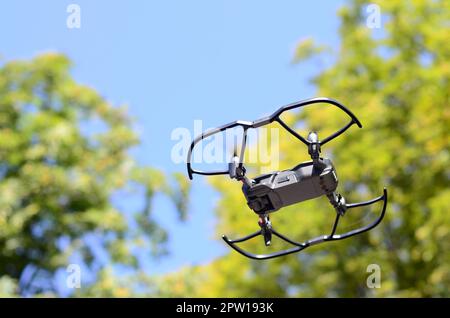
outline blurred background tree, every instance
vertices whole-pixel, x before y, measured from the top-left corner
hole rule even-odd
[[[388,216],[375,230],[351,239],[313,247],[299,254],[267,261],[254,261],[244,258],[233,251],[207,265],[185,268],[160,280],[158,296],[256,297],[341,296],[394,296],[411,297],[450,296],[450,216],[448,209],[450,194],[449,152],[450,114],[450,48],[447,44],[450,37],[450,10],[448,1],[370,1],[379,6],[381,12],[380,29],[371,29],[370,14],[366,1],[352,0],[340,10],[340,47],[336,50],[318,46],[310,39],[300,43],[294,59],[296,63],[312,58],[321,69],[312,81],[317,86],[317,95],[334,98],[346,105],[356,114],[363,124],[363,130],[353,127],[344,135],[324,147],[327,155],[332,156],[340,179],[340,191],[352,202],[380,195],[384,184],[389,190]],[[272,222],[281,231],[300,241],[322,233],[332,223],[334,211],[325,199],[300,204],[273,215]],[[211,182],[221,195],[216,212],[218,220],[217,233],[230,233],[234,237],[256,230],[257,225],[246,205],[238,183],[232,186],[227,178],[217,177]],[[292,124],[299,123],[322,132],[337,125],[340,117],[312,108],[288,118]],[[280,154],[284,169],[308,159],[303,145],[281,132]],[[344,228],[361,225],[375,213],[363,208],[360,212],[349,211],[345,216]],[[381,267],[381,288],[369,289],[366,284],[368,265],[374,263]],[[245,246],[254,251],[264,252],[263,241]],[[332,55],[322,55],[331,50]],[[381,207],[371,207],[375,211]]]
[[[156,223],[152,214],[152,199],[158,192],[167,195],[174,203],[181,219],[185,219],[189,187],[184,177],[176,174],[168,179],[162,172],[152,168],[138,165],[129,155],[129,150],[139,142],[125,107],[114,107],[93,89],[75,82],[69,73],[70,61],[63,55],[48,53],[37,57],[30,61],[12,61],[0,67],[0,251],[0,296],[14,295],[57,294],[55,274],[60,270],[64,271],[68,263],[75,262],[83,266],[92,276],[91,283],[104,282],[113,265],[122,265],[136,270],[140,268],[138,250],[151,251],[155,257],[166,252],[164,244],[167,238],[167,232]],[[105,295],[103,287],[109,290],[107,295],[124,296],[130,293],[127,289],[108,289],[107,283],[88,290],[101,290],[95,295]],[[122,209],[113,204],[114,195],[130,196],[130,208]],[[137,195],[142,205],[132,203]],[[103,268],[106,259],[110,267]]]

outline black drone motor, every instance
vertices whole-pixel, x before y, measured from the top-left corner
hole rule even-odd
[[[326,98],[314,98],[282,107],[271,116],[252,122],[237,121],[207,132],[196,138],[192,143],[189,151],[187,164],[189,176],[192,180],[192,174],[210,175],[229,174],[230,178],[239,180],[243,182],[242,190],[247,200],[248,205],[259,217],[258,223],[261,229],[241,239],[231,240],[223,236],[224,241],[238,252],[250,258],[257,259],[267,259],[298,252],[309,246],[323,242],[344,239],[368,231],[380,223],[385,214],[387,202],[387,192],[385,188],[383,195],[372,200],[353,204],[346,204],[344,197],[337,193],[338,179],[333,163],[328,159],[320,157],[321,146],[345,132],[351,125],[356,124],[361,128],[361,123],[347,108],[336,101]],[[251,128],[257,128],[269,124],[275,121],[309,147],[308,152],[312,160],[304,162],[289,170],[280,171],[250,179],[246,175],[246,170],[243,164],[247,130]],[[337,214],[330,234],[317,237],[302,243],[296,242],[279,233],[273,228],[269,218],[269,214],[287,206],[326,195]],[[320,141],[316,132],[310,132],[306,140],[279,118],[284,111],[317,103],[327,103],[338,107],[351,117],[351,122],[332,135]],[[191,166],[192,150],[198,142],[212,135],[237,126],[242,126],[244,130],[244,136],[240,156],[234,154],[227,171],[204,172],[193,170]],[[335,234],[339,220],[348,209],[372,204],[379,201],[383,201],[383,207],[380,216],[370,225],[339,235]],[[235,244],[243,242],[262,234],[266,246],[271,244],[272,234],[293,245],[293,248],[286,250],[264,255],[255,255],[240,248]]]

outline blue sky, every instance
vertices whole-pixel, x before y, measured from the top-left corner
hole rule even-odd
[[[132,153],[139,162],[160,168],[168,172],[185,171],[185,166],[171,162],[171,149],[175,143],[170,137],[173,128],[184,127],[193,130],[194,119],[202,119],[204,128],[217,126],[238,119],[253,120],[271,112],[284,104],[315,96],[314,88],[306,82],[315,70],[315,65],[292,66],[291,61],[296,43],[303,38],[312,37],[318,42],[338,46],[336,11],[344,1],[248,1],[225,0],[115,1],[93,0],[51,1],[16,1],[2,1],[0,8],[0,56],[3,62],[14,59],[27,59],[47,50],[66,53],[74,62],[73,75],[78,81],[94,88],[114,104],[128,103],[143,143]],[[155,215],[171,234],[169,245],[171,255],[155,263],[149,264],[149,273],[171,272],[183,265],[204,263],[228,251],[214,229],[214,202],[218,197],[201,178],[194,179],[189,221],[183,224],[178,221],[170,203],[165,198],[156,198]],[[71,2],[81,6],[81,29],[66,28],[67,7]]]

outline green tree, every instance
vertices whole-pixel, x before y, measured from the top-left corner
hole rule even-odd
[[[103,266],[98,256],[99,249],[109,265],[119,264],[136,269],[140,266],[136,253],[139,249],[152,250],[154,257],[165,252],[166,231],[155,222],[151,207],[152,198],[158,193],[166,194],[175,204],[181,219],[185,218],[188,190],[188,184],[183,176],[175,175],[169,180],[162,172],[152,168],[138,165],[129,155],[129,150],[139,142],[125,107],[114,107],[93,89],[75,82],[69,73],[71,63],[64,55],[49,53],[37,57],[30,61],[14,61],[3,65],[0,70],[0,295],[55,293],[54,276],[57,270],[65,267],[73,258],[86,265],[92,275],[103,275],[97,271]],[[136,202],[134,210],[120,209],[112,203],[112,198],[119,195]],[[119,289],[119,295],[128,293]]]
[[[316,46],[311,39],[301,43],[294,60],[299,63],[309,58],[322,59],[322,54],[332,51],[331,65],[323,68],[311,81],[317,86],[317,95],[331,97],[349,106],[360,119],[364,127],[361,131],[352,127],[349,132],[324,147],[326,152],[332,155],[341,181],[339,189],[351,202],[379,195],[386,184],[389,192],[389,204],[386,218],[374,231],[346,240],[313,247],[299,254],[268,261],[254,261],[244,258],[233,251],[208,265],[186,269],[164,278],[159,291],[163,295],[224,296],[228,297],[293,296],[404,296],[409,297],[450,296],[450,215],[447,210],[450,196],[449,154],[450,116],[450,48],[447,44],[450,34],[450,9],[447,1],[371,1],[381,8],[381,29],[370,29],[366,23],[368,17],[366,1],[352,0],[340,10],[340,47],[335,51]],[[279,230],[301,240],[322,232],[324,223],[333,221],[332,210],[326,200],[304,203],[273,214],[272,221]],[[212,183],[222,195],[217,207],[218,233],[248,233],[256,227],[249,213],[245,214],[245,202],[238,185],[232,187],[226,179],[216,178]],[[322,131],[337,124],[339,118],[313,108],[289,118],[292,124],[299,122]],[[284,135],[280,138],[283,165],[290,167],[307,157],[300,157],[298,147],[291,147],[296,141]],[[366,287],[367,266],[373,262],[381,266],[381,289],[370,289]],[[351,210],[344,217],[347,223],[357,222],[356,212]],[[246,246],[256,251],[262,243]],[[364,215],[372,213],[364,209]]]

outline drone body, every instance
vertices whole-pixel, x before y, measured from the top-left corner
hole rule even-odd
[[[361,128],[361,124],[354,114],[341,104],[334,100],[326,98],[314,98],[282,107],[270,116],[251,122],[237,121],[204,133],[193,141],[189,150],[187,163],[188,175],[192,179],[193,174],[208,175],[223,175],[228,174],[231,179],[236,179],[243,182],[242,190],[248,205],[258,216],[259,230],[245,237],[233,240],[223,236],[224,241],[242,255],[255,259],[267,259],[281,256],[301,251],[309,246],[325,242],[344,239],[370,230],[379,224],[385,215],[387,203],[387,192],[384,188],[383,195],[372,200],[358,203],[347,204],[343,196],[337,192],[338,180],[336,172],[331,160],[320,156],[321,146],[340,135],[354,124]],[[284,128],[307,146],[311,160],[299,164],[291,169],[263,175],[251,179],[246,176],[246,170],[243,164],[243,160],[246,143],[247,130],[263,126],[276,121]],[[279,210],[284,207],[308,200],[316,198],[326,196],[336,212],[335,220],[330,234],[317,237],[301,243],[294,241],[279,233],[272,226],[269,214]],[[337,107],[344,111],[351,119],[349,123],[327,138],[320,140],[317,132],[310,132],[306,139],[299,135],[279,117],[284,111],[318,103],[326,103]],[[192,169],[191,164],[192,151],[197,143],[206,138],[237,126],[241,126],[244,130],[244,136],[240,156],[234,153],[226,171],[203,172]],[[380,215],[375,221],[368,225],[339,235],[336,232],[339,221],[349,209],[373,204],[383,200],[383,207]],[[272,234],[294,246],[289,249],[269,254],[257,255],[243,250],[237,244],[251,239],[262,234],[266,247],[271,244]]]
[[[247,200],[248,205],[256,214],[264,214],[274,212],[283,207],[325,195],[337,189],[338,179],[331,161],[327,159],[322,159],[323,167],[315,168],[312,161],[302,163],[290,170],[281,171],[270,174],[260,176],[254,179],[254,184],[250,186],[243,184],[243,192]]]

